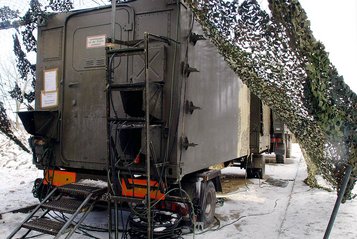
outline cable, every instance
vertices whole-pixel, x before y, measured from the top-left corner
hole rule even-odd
[[[28,239],[35,238],[41,236],[46,235],[48,234],[41,233],[39,234],[38,234],[31,236],[27,236],[23,239]]]
[[[82,232],[83,234],[81,235],[85,235],[87,237],[95,239],[102,239],[97,237],[96,237],[93,235],[88,233],[87,231],[80,228],[78,230]],[[75,232],[75,233],[80,234],[79,232]]]
[[[155,222],[154,225],[153,234],[154,238],[177,238],[181,234],[181,230],[178,226],[182,219],[177,213],[173,213],[165,210],[154,209],[153,212],[153,216],[151,220]],[[129,218],[130,224],[131,229],[130,230],[129,235],[136,237],[135,236],[142,238],[145,234],[147,229],[147,221],[148,219],[140,217],[132,213]],[[156,229],[163,229],[161,230],[154,230]]]

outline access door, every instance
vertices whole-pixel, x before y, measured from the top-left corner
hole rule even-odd
[[[63,161],[68,163],[69,167],[83,167],[84,164],[86,169],[104,169],[106,166],[107,150],[106,109],[106,70],[105,39],[111,36],[112,32],[111,15],[111,8],[96,10],[75,13],[67,19],[65,34],[65,72],[62,84],[63,88],[62,100],[61,151],[61,156]],[[118,7],[116,13],[116,20],[115,29],[116,39],[127,41],[133,39],[134,11],[129,7]],[[117,70],[124,72],[127,67],[127,61],[121,59],[115,62]]]

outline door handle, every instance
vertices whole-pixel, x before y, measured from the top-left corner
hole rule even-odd
[[[72,87],[76,86],[80,84],[79,82],[70,82],[68,85],[68,87]]]

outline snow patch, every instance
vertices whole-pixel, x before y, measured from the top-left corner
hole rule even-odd
[[[108,186],[108,183],[104,181],[98,180],[87,179],[83,179],[79,181],[78,180],[77,184],[81,184],[82,185],[96,187],[100,188],[104,188]]]
[[[161,232],[167,229],[165,228],[167,227],[158,227],[154,229],[154,232]]]

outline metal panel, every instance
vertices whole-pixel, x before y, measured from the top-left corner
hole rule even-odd
[[[260,153],[269,149],[270,147],[270,140],[271,122],[271,110],[267,105],[263,104],[263,125],[262,133],[263,133],[260,138],[259,153]]]
[[[269,149],[270,141],[270,125],[271,127],[270,118],[270,108],[262,103],[262,101],[255,95],[251,93],[250,108],[250,149],[251,153],[258,154]]]
[[[286,132],[287,130],[286,126],[284,124],[277,116],[273,111],[272,116],[273,114],[272,120],[273,118],[273,133],[275,134],[279,133],[282,134]]]
[[[261,100],[255,95],[251,93],[250,102],[250,148],[251,152],[256,153],[260,152],[259,151],[260,138],[263,133],[262,120],[263,122],[263,109]]]
[[[212,165],[227,161],[247,154],[249,149],[243,150],[242,148],[249,133],[244,131],[250,127],[244,124],[249,122],[249,106],[247,110],[246,108],[249,97],[242,82],[227,65],[214,46],[209,40],[205,40],[196,42],[196,45],[189,43],[187,51],[188,53],[188,63],[190,67],[195,68],[200,72],[193,72],[185,79],[184,90],[185,94],[182,106],[186,100],[192,101],[194,105],[202,109],[196,110],[191,114],[186,112],[183,106],[181,110],[183,117],[179,130],[178,136],[185,136],[190,143],[198,144],[194,147],[190,147],[186,150],[181,148],[179,154],[177,163],[181,163],[182,171],[183,175],[208,167]],[[203,34],[201,28],[195,23],[192,31],[198,34]]]
[[[41,36],[42,40],[41,44],[43,47],[43,60],[45,61],[56,60],[60,60],[62,55],[62,37],[63,29],[61,28],[56,28],[54,29],[50,29],[43,31]]]
[[[166,55],[165,46],[161,45],[163,46],[154,47],[149,49],[149,71],[150,81],[163,81],[165,77],[166,61]],[[134,59],[132,81],[135,82],[143,82],[145,78],[144,79],[145,75],[144,66],[145,68],[144,60],[144,56],[142,55],[138,55],[133,57]]]
[[[63,67],[62,63],[63,57],[63,23],[65,18],[68,14],[49,15],[48,23],[47,25],[39,28],[38,31],[38,47],[36,67],[36,76],[35,99],[35,110],[44,110],[41,106],[41,94],[44,89],[44,71],[51,69],[57,69],[57,80],[62,79],[62,71]],[[58,106],[55,106],[50,108],[46,108],[46,110],[58,110]],[[59,100],[58,104],[61,105],[61,99],[59,96],[58,100]]]
[[[144,32],[148,32],[152,34],[158,35],[160,36],[171,37],[171,12],[168,10],[164,11],[152,12],[146,12],[142,14],[138,14],[136,17],[135,26],[135,38],[137,39],[141,39],[143,38]],[[144,5],[144,2],[142,2],[142,5]]]
[[[238,107],[238,126],[237,147],[237,158],[243,157],[249,155],[250,151],[249,145],[250,135],[250,112],[249,108],[250,100],[250,94],[249,90],[247,86],[241,83],[240,86],[239,90]]]

